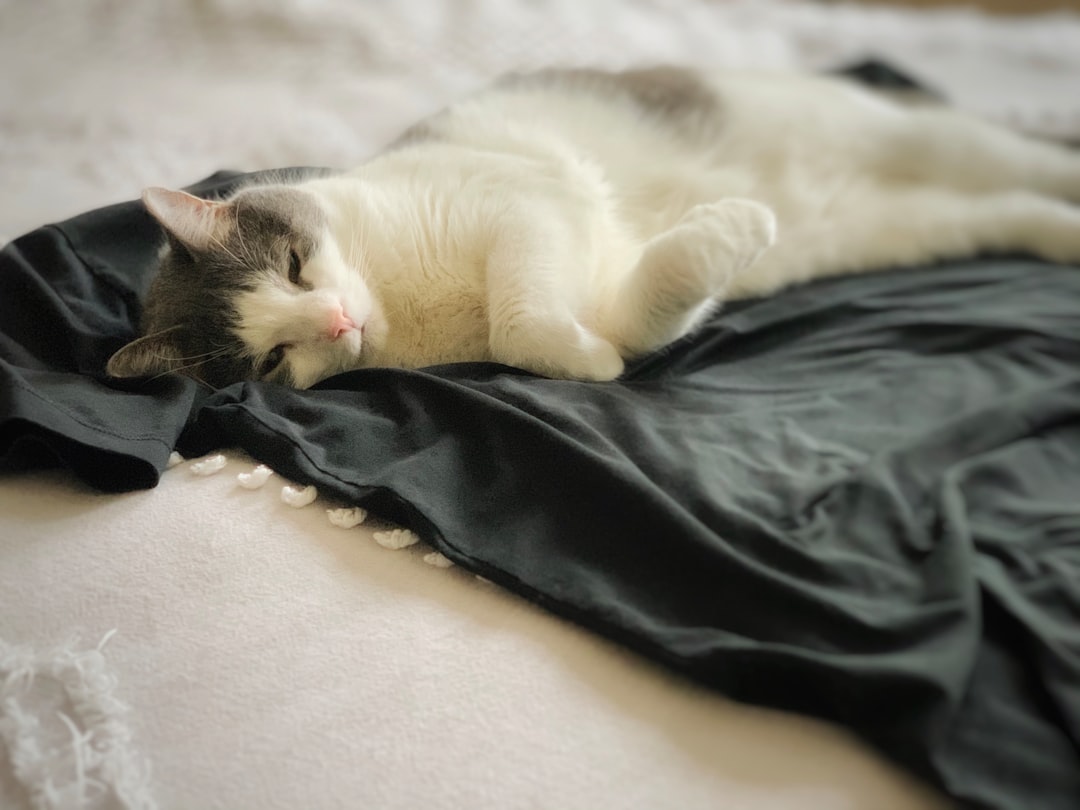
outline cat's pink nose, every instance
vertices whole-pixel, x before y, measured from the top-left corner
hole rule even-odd
[[[341,306],[337,306],[332,313],[330,322],[328,326],[327,333],[330,340],[336,340],[350,331],[357,328],[355,322],[346,314]]]

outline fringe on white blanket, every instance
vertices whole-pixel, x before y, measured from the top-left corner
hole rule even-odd
[[[128,719],[129,707],[115,696],[116,679],[102,651],[116,630],[110,631],[95,648],[78,650],[74,641],[57,647],[41,649],[11,645],[0,638],[0,742],[6,750],[14,774],[35,810],[154,810],[158,807],[149,790],[149,763],[134,749]]]

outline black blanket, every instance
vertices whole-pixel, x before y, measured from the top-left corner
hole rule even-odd
[[[291,478],[411,527],[457,563],[736,699],[813,714],[845,724],[911,771],[974,807],[1051,810],[1080,808],[1080,272],[1014,256],[826,281],[727,308],[699,334],[632,367],[623,380],[605,384],[550,381],[496,365],[456,365],[418,371],[366,370],[338,376],[307,392],[251,382],[211,393],[182,378],[119,384],[101,376],[104,362],[130,335],[160,236],[139,203],[108,207],[31,233],[7,246],[0,257],[0,463],[7,472],[59,462],[96,487],[113,491],[154,486],[174,445],[189,455],[236,445]],[[225,192],[234,177],[219,174],[198,191]]]

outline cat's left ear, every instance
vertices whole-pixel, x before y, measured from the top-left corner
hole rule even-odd
[[[156,187],[145,189],[142,195],[142,200],[147,209],[169,234],[185,246],[196,251],[202,251],[221,239],[221,231],[225,224],[222,216],[227,208],[225,203],[201,199],[185,192]]]
[[[114,353],[107,363],[106,371],[109,376],[116,378],[150,377],[178,370],[190,364],[183,358],[183,353],[176,340],[176,334],[181,327],[177,326],[167,330],[135,339]]]

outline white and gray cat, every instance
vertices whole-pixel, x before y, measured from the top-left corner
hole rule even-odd
[[[1025,251],[1057,261],[1080,263],[1080,155],[1053,145],[1035,142],[945,108],[904,106],[838,78],[740,73],[703,75],[667,68],[624,72],[552,71],[506,79],[409,130],[393,147],[351,173],[245,188],[223,201],[205,201],[179,191],[148,189],[143,202],[169,235],[160,268],[146,297],[141,336],[112,356],[107,371],[116,378],[184,372],[216,387],[249,378],[305,387],[341,371],[372,366],[419,367],[446,362],[493,360],[554,377],[607,381],[621,375],[626,360],[663,346],[695,329],[724,299],[757,295],[818,277],[997,251]]]

